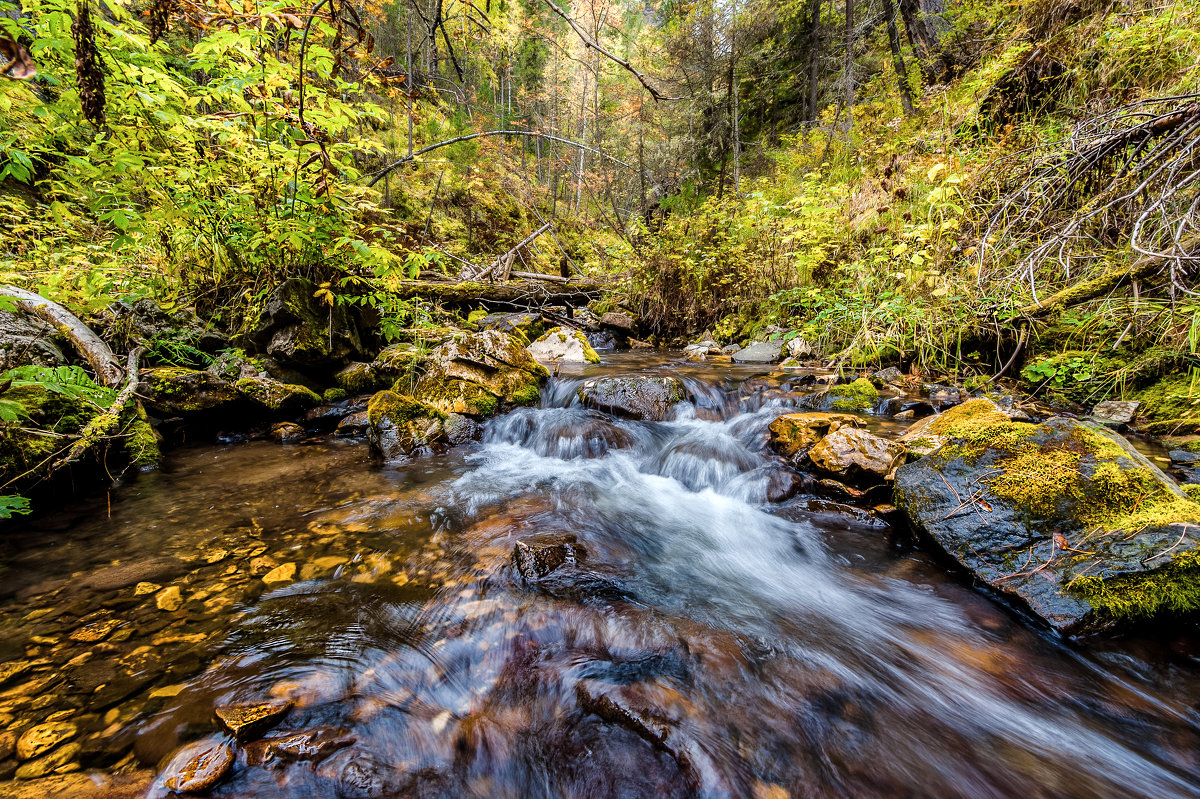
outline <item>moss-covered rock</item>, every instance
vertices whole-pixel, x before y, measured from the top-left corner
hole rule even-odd
[[[158,367],[142,370],[140,376],[147,409],[159,416],[188,416],[233,408],[244,402],[244,398],[231,382],[208,372],[178,367]]]
[[[987,585],[1024,603],[1059,631],[1068,634],[1086,633],[1120,620],[1141,620],[1200,608],[1200,506],[1123,438],[1099,426],[1059,417],[1040,424],[1013,422],[978,400],[951,410],[924,426],[923,434],[940,436],[944,443],[928,456],[897,469],[895,503],[913,523]]]
[[[539,400],[541,383],[550,376],[548,371],[531,356],[527,349],[510,336],[494,330],[473,334],[465,334],[440,346],[430,354],[425,375],[416,383],[412,395],[445,413],[459,413],[479,417],[488,417],[507,407],[533,405]]]
[[[474,321],[479,330],[496,330],[511,336],[526,347],[541,336],[545,328],[541,315],[533,313],[486,314]]]
[[[287,366],[305,370],[323,370],[333,368],[353,357],[362,356],[365,352],[361,333],[355,320],[344,305],[329,306],[316,298],[317,288],[310,280],[291,278],[280,284],[267,300],[251,338],[257,349]]]
[[[1200,425],[1200,378],[1195,378],[1187,373],[1169,376],[1133,394],[1131,398],[1142,403],[1140,410],[1143,415],[1156,422],[1178,419],[1193,419]]]
[[[133,465],[140,469],[147,470],[156,468],[161,461],[160,436],[150,423],[144,410],[139,407],[127,413],[128,419],[123,429],[125,435],[124,450]]]
[[[372,364],[361,362],[352,362],[334,374],[335,383],[350,394],[359,394],[368,393],[387,385],[391,384],[394,380],[378,373]]]
[[[812,395],[807,400],[805,404],[814,409],[841,411],[873,411],[881,398],[879,392],[867,378],[860,378],[850,383],[838,385]]]
[[[27,415],[19,421],[0,425],[0,476],[5,484],[11,483],[17,487],[30,484],[48,473],[57,453],[93,419],[99,411],[89,403],[49,391],[39,386],[30,385],[12,388],[4,393],[4,399],[19,404]]]
[[[823,412],[806,412],[780,416],[769,424],[769,444],[772,450],[787,459],[792,460],[803,454],[828,434],[845,426],[863,427],[863,420],[854,415]]]
[[[387,460],[395,460],[412,455],[417,451],[448,440],[444,424],[449,416],[438,409],[411,396],[391,391],[381,391],[373,397],[367,408],[368,440],[373,450]]]
[[[267,378],[247,377],[239,380],[233,385],[240,395],[272,412],[287,413],[313,407],[321,402],[321,397],[311,390],[303,386],[283,383]]]
[[[412,343],[406,342],[401,342],[391,345],[382,350],[372,362],[371,366],[376,374],[393,382],[401,379],[415,377],[426,354],[425,350]]]
[[[530,354],[540,362],[561,363],[600,363],[600,357],[590,344],[584,334],[579,331],[554,327],[528,346]]]
[[[992,401],[985,398],[976,398],[954,407],[939,415],[926,417],[914,423],[900,437],[900,442],[905,445],[910,455],[918,457],[934,452],[943,445],[949,437],[956,435],[970,435],[973,431],[990,425],[1008,422],[1010,418]]]

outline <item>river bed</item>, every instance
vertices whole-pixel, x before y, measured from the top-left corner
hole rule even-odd
[[[543,405],[489,421],[482,442],[396,466],[372,461],[364,441],[314,434],[301,443],[195,444],[170,452],[164,469],[17,527],[3,539],[0,649],[0,779],[31,778],[57,772],[157,769],[184,743],[220,736],[213,709],[236,703],[285,702],[290,709],[263,741],[237,746],[237,761],[210,794],[225,797],[937,797],[1200,797],[1200,634],[1192,627],[1162,639],[1070,646],[965,583],[907,536],[870,512],[801,490],[783,502],[769,502],[783,468],[766,447],[768,423],[785,409],[767,368],[686,364],[658,354],[609,356],[601,366],[562,369],[543,393]],[[668,423],[634,422],[583,409],[572,400],[584,376],[643,372],[679,375],[695,398],[695,409]],[[568,564],[543,582],[524,580],[512,561],[517,544],[569,552]],[[46,754],[21,759],[13,749],[20,734],[34,723],[60,725],[66,737]],[[303,757],[280,757],[271,739],[313,731],[323,743]],[[877,416],[870,423],[885,432],[898,426]]]

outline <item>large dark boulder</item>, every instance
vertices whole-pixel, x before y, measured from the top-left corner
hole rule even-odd
[[[32,315],[18,309],[11,311],[0,310],[0,370],[7,370],[21,365],[58,366],[67,364],[61,347],[62,341],[52,326]]]
[[[283,365],[306,371],[330,371],[350,360],[370,360],[358,325],[345,306],[327,304],[316,298],[317,288],[311,281],[293,277],[283,282],[269,297],[250,339],[258,352],[266,354]]]
[[[1122,622],[1144,621],[1200,608],[1200,506],[1189,500],[1176,484],[1121,437],[1100,426],[1066,418],[1053,418],[1041,424],[1012,422],[988,400],[974,400],[921,423],[910,440],[934,445],[929,455],[897,469],[894,498],[909,520],[984,584],[1024,605],[1061,633],[1071,635],[1092,633]]]
[[[169,355],[171,361],[178,364],[199,366],[207,360],[200,353],[214,353],[228,346],[228,340],[225,335],[200,319],[192,307],[167,308],[146,297],[132,303],[115,302],[99,313],[92,323],[98,334],[118,352],[127,351],[138,345],[148,348],[147,358],[152,360],[159,354]]]
[[[687,399],[686,388],[677,377],[636,376],[606,377],[587,381],[578,390],[579,399],[587,407],[629,418],[646,421],[661,421],[667,419],[675,405]]]

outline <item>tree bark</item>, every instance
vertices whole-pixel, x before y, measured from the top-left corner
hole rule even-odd
[[[64,334],[92,369],[98,382],[109,388],[117,388],[122,384],[124,375],[118,360],[107,344],[76,316],[62,306],[47,299],[38,294],[10,285],[2,285],[0,289],[0,295],[15,298],[18,306],[42,318]]]
[[[897,76],[903,109],[906,114],[911,114],[914,109],[912,98],[908,88],[907,69],[903,57],[896,20],[895,7],[892,0],[882,0],[894,66]]]
[[[944,0],[899,0],[900,10],[908,37],[927,80],[931,83],[940,83],[946,78],[947,66],[943,51],[941,40],[949,25],[944,18],[945,6]]]

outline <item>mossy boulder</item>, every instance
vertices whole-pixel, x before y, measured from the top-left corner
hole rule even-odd
[[[445,425],[449,415],[411,396],[391,391],[381,391],[373,397],[367,408],[367,436],[372,449],[386,460],[395,460],[410,456],[418,451],[448,440]]]
[[[812,395],[808,399],[805,404],[815,409],[839,411],[873,411],[880,400],[880,393],[867,378],[859,378],[850,383],[838,385]]]
[[[268,355],[287,367],[319,372],[335,368],[351,358],[362,357],[365,353],[362,335],[355,320],[344,305],[327,305],[316,297],[318,287],[307,279],[291,278],[280,284],[267,300],[251,339],[258,351]]]
[[[540,337],[545,329],[541,315],[532,313],[509,313],[505,314],[489,314],[477,319],[475,323],[480,331],[494,330],[507,334],[526,346]]]
[[[599,356],[589,343],[585,335],[579,331],[555,327],[545,333],[528,347],[530,353],[537,361],[545,363],[600,363]]]
[[[303,386],[279,382],[268,378],[248,377],[238,380],[234,385],[239,394],[272,412],[281,413],[288,413],[313,407],[321,402],[321,397],[311,390]]]
[[[586,381],[578,390],[578,398],[586,407],[641,421],[661,421],[668,418],[676,405],[687,399],[687,392],[683,383],[677,377],[631,376],[607,377]]]
[[[824,412],[805,412],[780,416],[769,424],[769,445],[773,451],[791,461],[802,455],[828,434],[846,426],[853,427],[863,427],[863,420],[854,415]]]
[[[157,367],[142,370],[140,374],[142,389],[140,393],[145,397],[145,405],[150,412],[160,416],[188,416],[235,408],[245,401],[243,396],[230,381],[205,371],[178,367]]]
[[[372,363],[356,362],[350,363],[338,371],[334,376],[335,384],[350,394],[358,394],[369,393],[392,383],[396,379],[378,373]]]
[[[1009,422],[1009,418],[995,402],[985,398],[976,398],[954,407],[939,415],[925,417],[910,426],[899,438],[911,456],[919,457],[935,451],[945,443],[950,432],[955,429],[968,430]]]
[[[477,417],[488,417],[508,407],[533,405],[539,400],[541,383],[549,377],[548,371],[531,356],[527,349],[511,336],[494,330],[462,335],[438,347],[428,357],[426,372],[412,390],[413,396],[445,413],[459,413]]]
[[[1078,635],[1200,608],[1200,506],[1124,439],[1101,426],[1057,416],[1041,424],[1014,422],[978,400],[955,408],[923,426],[923,435],[940,437],[943,443],[927,456],[897,469],[894,501],[913,524],[986,585],[1024,605],[1064,635]]]
[[[370,365],[376,374],[391,381],[414,374],[418,371],[426,352],[416,345],[408,342],[400,342],[388,346],[377,355]]]
[[[1140,412],[1154,422],[1164,422],[1170,420],[1189,419],[1200,426],[1200,379],[1194,379],[1188,372],[1169,376],[1132,395],[1132,399],[1141,402]]]
[[[50,465],[68,437],[77,435],[98,413],[95,407],[85,401],[49,391],[39,386],[30,385],[12,388],[4,393],[4,399],[19,404],[27,415],[16,422],[0,424],[0,473],[5,484],[12,483],[17,486],[29,484],[48,473]]]

